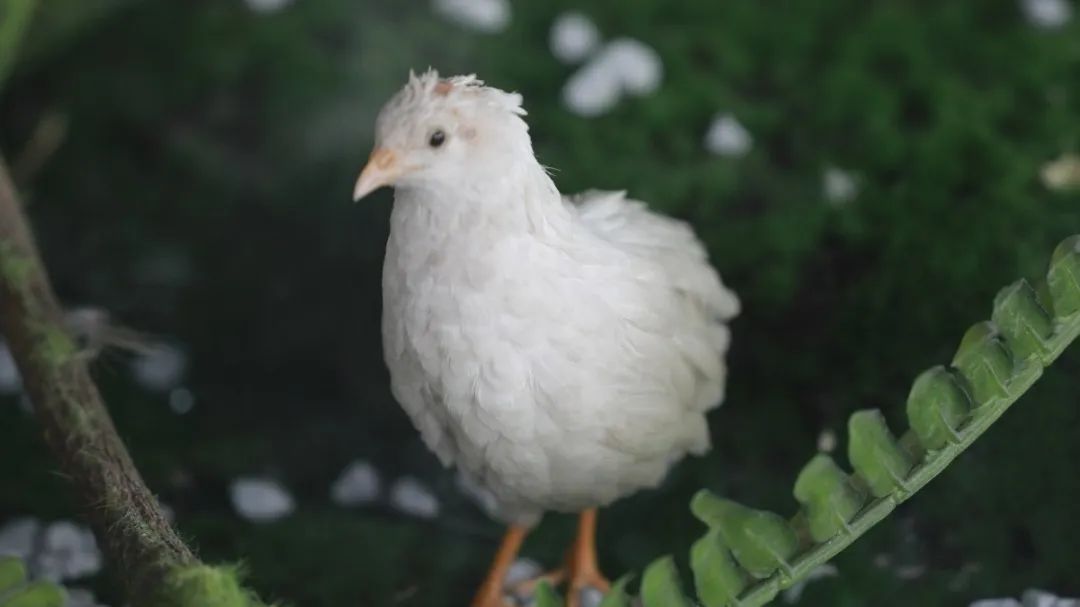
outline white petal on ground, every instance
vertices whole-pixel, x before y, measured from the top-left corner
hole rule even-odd
[[[539,563],[531,559],[522,557],[515,560],[508,569],[504,581],[504,586],[511,587],[521,583],[535,578],[543,573],[543,568]]]
[[[1034,26],[1047,29],[1055,29],[1065,26],[1072,17],[1072,7],[1067,0],[1020,0],[1021,9],[1028,21]]]
[[[448,20],[473,30],[486,33],[493,33],[503,31],[509,25],[511,13],[509,0],[433,0],[433,7],[436,12]]]
[[[841,169],[834,167],[829,167],[824,171],[822,183],[824,197],[829,204],[835,207],[843,206],[855,199],[858,194],[858,187],[855,180],[851,174]]]
[[[0,394],[15,394],[21,391],[21,378],[12,355],[5,342],[0,339]]]
[[[660,58],[656,51],[639,41],[628,38],[620,38],[609,43],[571,77],[563,88],[563,101],[571,111],[581,116],[592,117],[605,113],[615,106],[624,94],[642,95],[655,91],[662,81],[663,69]]]
[[[817,446],[818,450],[823,453],[831,453],[837,447],[837,438],[834,432],[830,429],[825,429],[818,435]]]
[[[704,143],[706,150],[714,154],[728,157],[741,156],[749,152],[753,145],[752,137],[748,130],[731,114],[722,114],[715,117],[706,134]]]
[[[580,591],[580,603],[581,607],[599,607],[604,597],[601,590],[591,587],[586,587]]]
[[[1063,155],[1057,159],[1044,165],[1041,170],[1041,178],[1044,185],[1049,189],[1059,191],[1080,189],[1080,156],[1071,153]]]
[[[0,555],[19,557],[24,560],[28,560],[32,554],[42,525],[38,520],[28,517],[15,519],[0,527]]]
[[[145,388],[158,391],[167,391],[177,387],[183,377],[187,364],[187,358],[184,352],[176,347],[164,344],[158,344],[150,348],[146,353],[135,358],[132,363],[132,368],[136,381]]]
[[[331,499],[340,506],[356,506],[371,503],[377,499],[381,491],[381,482],[377,471],[369,462],[358,460],[348,465],[342,472],[331,488]]]
[[[430,490],[417,479],[410,477],[403,477],[395,481],[390,490],[390,501],[394,508],[404,513],[421,518],[435,518],[439,513],[440,508],[438,500]]]
[[[834,577],[838,576],[838,570],[833,564],[824,564],[811,571],[807,576],[790,587],[783,592],[783,599],[785,603],[792,604],[797,602],[805,589],[806,585],[813,581],[825,578]]]
[[[236,511],[241,517],[254,522],[271,522],[282,518],[292,513],[295,507],[293,498],[281,484],[274,480],[263,478],[247,477],[234,480],[230,488],[230,494],[233,506]]]
[[[44,531],[42,549],[36,562],[42,577],[57,581],[80,578],[96,574],[102,568],[102,556],[97,546],[93,533],[88,529],[69,521],[58,521],[49,525]]]
[[[644,95],[654,92],[663,80],[663,65],[659,55],[655,50],[642,42],[631,38],[619,38],[612,41],[603,48],[596,60],[610,66],[617,74],[623,91],[633,95]]]
[[[190,390],[183,387],[171,389],[169,396],[169,406],[172,411],[178,415],[183,415],[191,411],[195,404],[195,400],[194,396]]]
[[[561,14],[557,17],[552,27],[549,38],[549,44],[552,54],[559,60],[565,63],[576,63],[582,61],[592,53],[600,42],[600,34],[596,27],[590,19],[582,13],[574,11],[569,11]]]
[[[575,114],[586,117],[593,117],[603,114],[615,106],[622,96],[622,87],[619,76],[612,65],[601,62],[595,58],[572,75],[562,89],[563,103]]]
[[[266,13],[279,11],[292,3],[292,0],[246,0],[248,7],[255,12]]]
[[[1023,607],[1020,602],[1012,598],[998,598],[996,599],[983,599],[970,603],[969,607]]]
[[[1036,589],[1029,589],[1024,592],[1021,598],[1022,607],[1080,607],[1080,599],[1065,598],[1061,598],[1047,592]]]

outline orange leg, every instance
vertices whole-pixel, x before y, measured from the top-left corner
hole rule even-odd
[[[508,607],[503,598],[504,588],[503,582],[509,568],[515,559],[528,532],[527,528],[521,526],[511,525],[508,529],[497,552],[488,574],[472,603],[470,607]]]
[[[567,607],[580,607],[580,592],[587,587],[592,587],[606,593],[610,590],[610,583],[600,572],[598,568],[595,548],[596,532],[596,508],[581,511],[579,521],[578,532],[568,558],[568,570]]]

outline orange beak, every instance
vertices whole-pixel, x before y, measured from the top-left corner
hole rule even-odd
[[[391,185],[404,171],[393,151],[386,148],[375,148],[372,153],[366,165],[360,174],[355,184],[353,196],[354,201],[358,201],[373,191],[385,185]]]

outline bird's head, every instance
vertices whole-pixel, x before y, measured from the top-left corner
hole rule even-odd
[[[504,174],[507,163],[525,153],[531,158],[532,150],[525,123],[521,118],[525,113],[521,106],[522,96],[486,86],[474,76],[439,77],[435,71],[430,70],[419,76],[410,73],[409,81],[381,110],[377,119],[375,147],[355,186],[353,200],[358,200],[381,186],[418,185],[441,187],[458,183],[477,182],[486,176]]]

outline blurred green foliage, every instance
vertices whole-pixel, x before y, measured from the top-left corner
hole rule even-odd
[[[67,303],[101,305],[129,325],[182,343],[192,362],[187,384],[197,398],[191,414],[175,416],[160,396],[132,384],[123,357],[107,355],[95,368],[118,424],[149,484],[175,511],[181,532],[210,560],[246,560],[259,593],[298,605],[459,605],[483,574],[498,534],[434,462],[389,394],[379,343],[379,278],[390,196],[385,192],[355,207],[348,202],[353,179],[370,147],[374,113],[414,67],[477,73],[494,85],[523,92],[537,152],[565,192],[592,187],[621,189],[693,224],[746,309],[735,324],[728,401],[713,416],[714,453],[681,465],[662,488],[622,501],[601,516],[601,563],[609,574],[641,569],[661,553],[685,555],[703,529],[686,511],[687,498],[699,487],[774,511],[793,511],[791,483],[824,428],[841,433],[852,411],[876,406],[897,422],[914,372],[945,359],[1001,283],[1043,271],[1046,251],[1080,225],[1080,195],[1047,190],[1037,178],[1041,165],[1077,147],[1080,129],[1080,24],[1049,32],[1026,24],[1015,2],[901,0],[788,2],[622,0],[515,2],[508,32],[476,34],[439,20],[425,3],[304,0],[273,14],[256,14],[239,1],[146,2],[49,0],[36,17],[0,101],[0,147],[15,168],[57,289]],[[801,605],[957,604],[1037,586],[1077,596],[1080,532],[1071,515],[1080,497],[1079,359],[1069,352],[1019,406],[912,502],[837,559],[840,576],[807,587]],[[601,119],[580,119],[562,108],[559,89],[575,68],[556,63],[546,47],[550,23],[567,7],[588,13],[607,37],[634,36],[658,49],[666,80],[656,95],[625,101]],[[0,404],[0,521],[22,513],[51,518],[78,514],[29,417],[7,397]],[[330,504],[327,487],[354,457],[373,460],[388,480],[407,473],[428,479],[441,497],[443,516],[421,523],[380,506],[347,512]],[[236,474],[278,476],[298,498],[297,514],[269,526],[244,523],[230,511],[226,485]],[[700,144],[711,117],[721,111],[734,113],[755,137],[754,150],[738,160],[710,157]],[[553,515],[526,544],[526,553],[549,564],[559,561],[573,521]],[[822,194],[822,171],[832,165],[856,174],[860,195],[846,206],[829,205]],[[62,142],[43,156],[40,127],[49,116],[64,118]],[[120,603],[106,579],[95,587],[103,602]]]
[[[28,582],[26,566],[21,560],[13,557],[0,556],[0,607],[63,607],[66,602],[66,595],[63,589],[54,583],[43,581]]]

